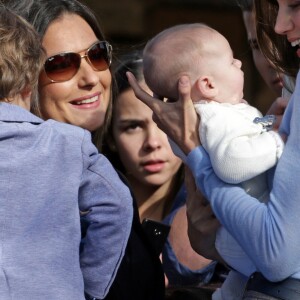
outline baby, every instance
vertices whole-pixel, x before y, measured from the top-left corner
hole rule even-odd
[[[157,96],[166,101],[173,101],[178,98],[177,91],[177,84],[180,77],[184,75],[189,76],[192,84],[191,96],[200,119],[199,133],[201,144],[209,154],[215,172],[223,181],[234,184],[241,184],[248,193],[262,201],[267,201],[269,192],[267,181],[266,171],[275,166],[282,152],[284,145],[283,140],[278,133],[272,130],[273,116],[262,117],[261,113],[255,108],[249,105],[243,98],[244,75],[241,69],[242,63],[233,57],[233,52],[226,38],[218,32],[205,24],[197,23],[174,26],[161,32],[147,43],[143,53],[145,81],[149,87]],[[237,243],[224,228],[220,228],[216,241],[216,247],[222,257],[231,267],[248,276],[254,272],[256,268]],[[175,144],[171,142],[174,152],[184,160],[184,156]]]

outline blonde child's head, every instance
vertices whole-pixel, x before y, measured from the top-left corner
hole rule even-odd
[[[12,102],[19,95],[32,95],[32,99],[37,97],[37,87],[39,75],[45,59],[45,54],[40,41],[39,37],[31,25],[22,18],[12,12],[3,5],[0,5],[0,101]]]

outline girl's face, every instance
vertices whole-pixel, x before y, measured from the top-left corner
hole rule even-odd
[[[42,116],[46,119],[50,118],[59,121],[79,126],[88,130],[93,131],[103,125],[110,98],[111,81],[112,81],[110,70],[100,71],[95,71],[84,57],[82,58],[80,68],[74,77],[67,81],[54,83],[49,80],[43,72],[40,77],[39,87],[40,105]],[[63,52],[75,52],[84,55],[86,50],[94,43],[98,40],[93,31],[86,21],[78,15],[72,14],[65,14],[59,19],[51,23],[44,36],[42,43],[46,51],[48,57]]]
[[[166,135],[160,130],[152,119],[152,111],[144,104],[135,97],[131,88],[121,93],[118,97],[114,107],[113,120],[113,134],[117,151],[126,171],[129,181],[148,186],[160,186],[165,183],[170,182],[178,170],[181,164],[181,160],[173,154]],[[143,83],[142,85],[145,89],[150,91]]]
[[[300,51],[299,47],[300,41],[300,0],[277,0],[278,6],[278,13],[276,22],[275,26],[275,30],[278,34],[285,35],[290,43],[295,47],[295,51],[300,58]]]

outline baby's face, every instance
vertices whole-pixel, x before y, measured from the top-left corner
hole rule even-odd
[[[240,60],[234,58],[232,50],[228,42],[225,37],[218,33],[215,33],[213,38],[207,41],[207,46],[209,50],[208,60],[207,58],[208,69],[213,78],[213,79],[218,91],[218,93],[215,100],[219,102],[225,102],[233,104],[241,103],[243,96],[244,78],[244,74],[241,68],[242,64]]]

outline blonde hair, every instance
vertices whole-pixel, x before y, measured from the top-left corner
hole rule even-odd
[[[21,17],[12,12],[3,5],[0,5],[0,101],[8,101],[25,90],[28,89],[32,91],[34,102],[37,101],[37,88],[39,75],[45,59],[45,55],[39,37],[31,25]]]

